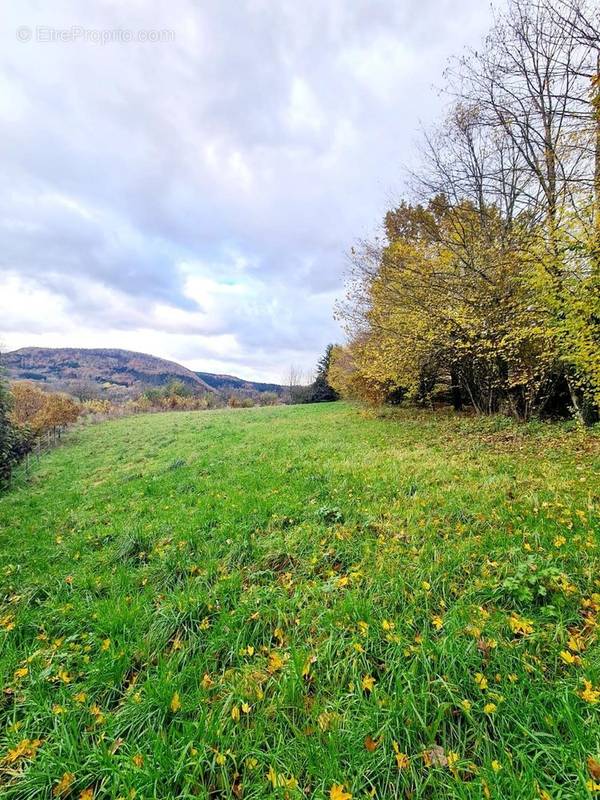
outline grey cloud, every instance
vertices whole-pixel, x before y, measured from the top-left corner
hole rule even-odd
[[[308,364],[337,329],[331,318],[331,299],[340,288],[347,249],[378,223],[390,194],[401,184],[401,164],[409,162],[418,121],[439,113],[439,101],[429,85],[438,79],[446,56],[481,35],[490,11],[476,0],[457,5],[446,0],[273,2],[265,0],[150,3],[126,6],[104,0],[89,7],[67,1],[42,7],[31,0],[9,6],[0,43],[0,74],[6,100],[0,103],[0,130],[5,181],[0,190],[0,268],[37,282],[64,298],[70,313],[91,329],[123,330],[123,347],[129,331],[159,324],[186,334],[234,335],[241,348],[260,354],[266,371],[270,360],[299,350]],[[175,42],[155,44],[19,43],[13,32],[20,25],[84,26],[88,28],[173,29]],[[202,298],[186,295],[183,263],[200,261],[215,281],[237,281],[250,287],[253,300],[222,298],[222,307],[205,314]],[[150,311],[155,302],[188,312],[160,322]],[[110,289],[120,300],[108,309],[94,285]],[[232,254],[245,258],[247,265],[239,269]]]

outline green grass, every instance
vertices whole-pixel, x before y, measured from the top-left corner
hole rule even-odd
[[[600,703],[592,702],[600,685],[600,649],[598,645],[600,462],[599,439],[568,427],[404,413],[370,418],[343,404],[321,406],[153,415],[108,422],[75,431],[0,500],[0,796],[4,798],[143,798],[329,798],[332,787],[341,786],[355,798],[544,798],[589,797],[587,757],[600,758]]]

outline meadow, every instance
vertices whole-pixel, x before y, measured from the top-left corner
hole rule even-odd
[[[411,412],[366,415],[350,405],[339,404],[146,415],[76,429],[0,498],[0,797],[24,800],[42,798],[121,799],[360,798],[588,798],[600,791],[600,650],[597,639],[600,604],[600,435],[580,432],[574,424],[515,424],[505,419]]]

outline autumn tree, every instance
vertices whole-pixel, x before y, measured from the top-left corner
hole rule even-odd
[[[13,384],[11,389],[12,401],[11,417],[16,424],[28,427],[37,437],[46,434],[54,438],[59,437],[64,428],[76,421],[81,412],[81,405],[71,397],[63,393],[47,393],[31,382],[21,381]]]
[[[598,10],[583,2],[534,2],[511,0],[507,12],[498,18],[482,48],[457,62],[449,85],[457,98],[476,107],[484,133],[505,139],[516,155],[515,167],[520,181],[517,208],[535,224],[536,240],[528,250],[530,272],[538,303],[545,311],[546,330],[552,335],[577,415],[585,422],[596,421],[600,392],[595,365],[588,357],[590,346],[600,347],[598,278],[600,213],[600,90],[599,85]]]
[[[11,415],[12,420],[18,425],[27,426],[37,433],[41,432],[42,428],[39,421],[43,408],[46,402],[47,394],[32,382],[28,381],[17,381],[12,384],[11,389],[12,402]]]
[[[506,13],[498,16],[483,47],[456,61],[449,73],[450,111],[443,125],[424,134],[422,164],[413,177],[413,201],[401,203],[385,216],[384,237],[355,248],[346,301],[338,309],[349,336],[350,347],[335,353],[335,382],[363,390],[367,397],[391,397],[401,389],[418,402],[429,403],[436,397],[450,398],[457,409],[467,402],[484,414],[504,410],[524,419],[551,406],[568,389],[575,412],[584,422],[594,421],[600,399],[600,332],[598,216],[600,153],[598,47],[588,7],[576,0],[557,3],[511,0]],[[352,377],[340,366],[352,363]]]
[[[27,428],[16,425],[11,415],[13,403],[7,384],[0,373],[0,489],[5,488],[9,482],[15,465],[25,457],[30,450],[32,442],[30,434]]]

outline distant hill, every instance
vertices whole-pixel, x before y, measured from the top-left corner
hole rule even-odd
[[[45,348],[31,347],[2,354],[0,362],[7,372],[10,379],[39,381],[51,388],[60,389],[78,394],[105,394],[113,398],[134,396],[148,388],[162,386],[173,380],[179,380],[191,389],[199,393],[214,392],[213,387],[204,382],[192,371],[177,363],[150,355],[119,349]]]
[[[208,392],[226,395],[235,392],[250,394],[271,391],[281,395],[284,388],[276,384],[251,382],[232,376],[200,372],[196,373],[175,362],[149,355],[120,349],[48,348],[28,347],[0,355],[0,364],[12,380],[29,380],[44,383],[48,388],[66,391],[82,397],[104,396],[114,400],[123,399],[136,396],[149,388],[164,386],[174,380],[181,381],[193,391],[202,394]]]
[[[225,374],[217,374],[201,372],[194,373],[203,381],[218,391],[238,391],[269,392],[273,392],[279,395],[283,394],[286,388],[281,385],[272,383],[257,382],[245,380],[237,377]]]

